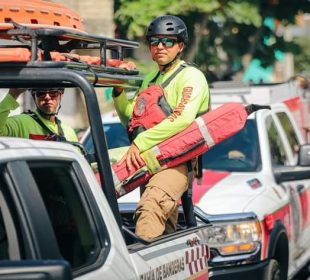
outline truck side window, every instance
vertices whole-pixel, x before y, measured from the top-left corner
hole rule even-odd
[[[20,250],[19,241],[20,236],[17,231],[17,226],[15,223],[17,219],[16,215],[11,212],[15,212],[11,208],[11,204],[9,204],[9,199],[6,193],[7,189],[7,185],[1,176],[0,179],[0,260],[21,260],[21,254]]]
[[[272,164],[275,166],[287,165],[288,164],[288,160],[282,140],[279,135],[278,131],[272,117],[268,117],[266,121],[266,125],[268,134],[269,145],[271,160],[272,158]]]
[[[46,166],[31,162],[29,163],[30,169],[37,184],[52,223],[60,251],[64,259],[70,263],[72,268],[80,268],[95,262],[100,250],[100,244],[96,237],[94,230],[94,226],[90,217],[89,209],[85,206],[86,202],[84,197],[80,195],[79,191],[81,188],[76,186],[78,182],[72,166],[69,164],[57,163]]]
[[[297,156],[299,148],[299,144],[298,139],[293,126],[286,113],[282,112],[278,113],[277,114],[277,115],[284,130],[290,145],[291,150],[294,157],[296,158],[296,163],[297,161]]]
[[[9,259],[8,246],[7,232],[5,228],[2,212],[0,212],[0,260],[2,260]]]

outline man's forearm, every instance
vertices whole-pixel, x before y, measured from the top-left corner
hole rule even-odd
[[[20,106],[19,105],[13,96],[12,96],[9,92],[5,97],[0,103],[0,135],[5,136],[9,135],[6,127],[7,120],[9,115],[11,111],[16,109]]]

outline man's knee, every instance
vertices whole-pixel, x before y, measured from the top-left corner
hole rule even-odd
[[[154,187],[147,187],[138,205],[136,212],[136,234],[145,239],[152,239],[161,235],[164,233],[167,221],[170,217],[175,211],[177,204],[171,197],[162,190],[158,188]]]
[[[142,212],[145,211],[149,212],[150,211],[157,213],[159,214],[157,215],[163,215],[166,219],[170,216],[172,211],[174,210],[176,206],[176,202],[165,192],[159,188],[155,187],[147,187],[140,200],[138,204],[137,209],[136,211],[137,215]]]

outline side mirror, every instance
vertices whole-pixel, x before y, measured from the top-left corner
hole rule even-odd
[[[0,280],[16,280],[29,279],[52,280],[72,280],[73,278],[71,272],[70,265],[66,261],[60,260],[50,260],[46,261],[38,260],[25,260],[21,261],[0,261]]]
[[[310,179],[310,144],[306,144],[299,147],[298,157],[298,161],[297,166],[284,166],[274,167],[274,174],[276,182],[279,184],[283,182],[302,180]]]
[[[302,180],[306,180],[310,179],[310,166],[303,167],[299,166],[281,166],[279,167],[275,167],[273,171],[276,182],[279,184],[283,182],[295,181]]]
[[[305,145],[300,146],[298,156],[298,165],[301,166],[310,166],[310,146],[309,144],[305,144]]]

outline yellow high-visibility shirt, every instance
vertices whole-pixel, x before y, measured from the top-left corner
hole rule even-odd
[[[166,99],[168,103],[173,110],[172,114],[170,115],[160,123],[149,129],[140,133],[133,141],[142,153],[180,132],[189,126],[199,114],[206,112],[209,106],[209,89],[207,81],[204,75],[200,70],[193,66],[187,66],[179,73],[171,81],[164,89]],[[133,99],[127,100],[125,92],[121,93],[118,97],[114,98],[114,104],[123,125],[127,127],[132,114],[136,99],[140,92],[147,88],[150,82],[157,85],[161,84],[173,74],[184,61],[180,61],[174,68],[166,73],[158,75],[155,81],[153,81],[159,71],[154,71],[146,75],[140,88]]]

